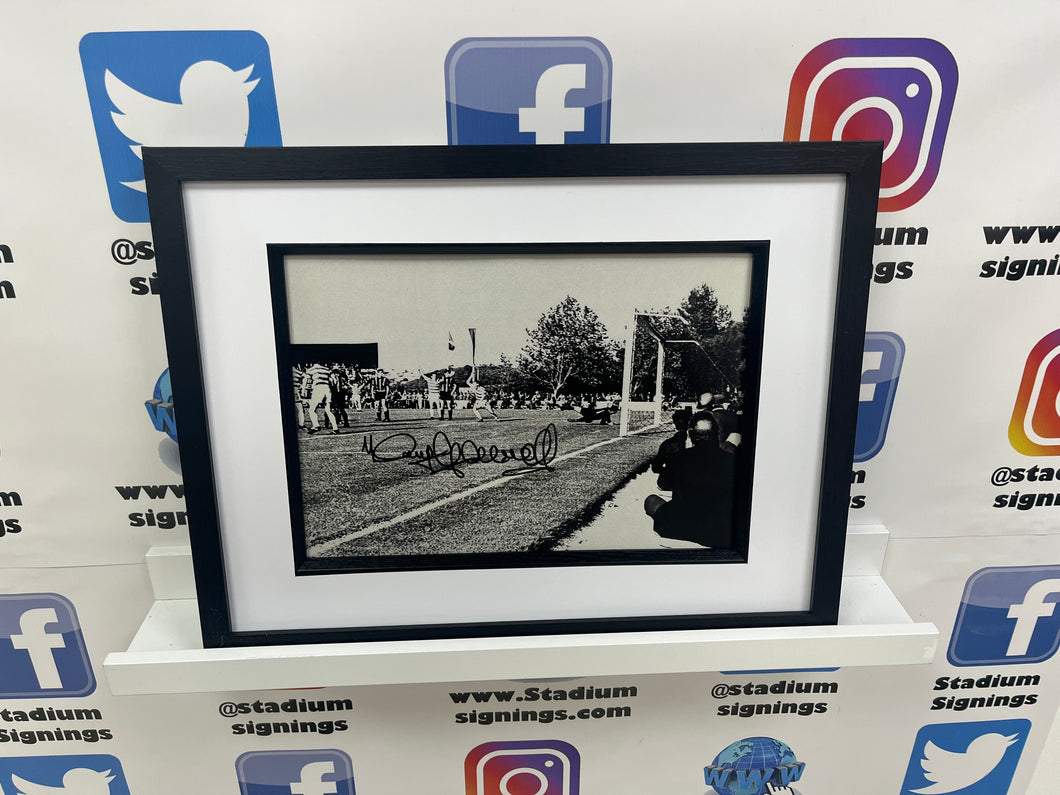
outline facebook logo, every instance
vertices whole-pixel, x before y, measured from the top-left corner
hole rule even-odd
[[[252,31],[148,31],[88,33],[79,44],[87,91],[112,209],[121,220],[132,223],[149,221],[141,146],[277,146],[282,145],[268,44],[260,34]]]
[[[1055,610],[1060,597],[1060,565],[1041,565],[1037,566],[985,568],[972,575],[967,582],[958,612],[947,655],[950,663],[956,666],[971,666],[1038,663],[1051,658],[1060,646],[1060,611]]]
[[[355,795],[352,761],[344,752],[334,749],[309,751],[258,751],[245,753],[237,759],[236,766],[241,795]]]
[[[0,758],[0,792],[23,795],[130,795],[130,790],[119,760],[112,755],[92,755],[40,756]]]
[[[877,454],[884,444],[905,350],[904,342],[897,334],[886,332],[869,332],[865,336],[855,447],[854,462],[867,461]]]
[[[612,60],[603,43],[593,38],[470,38],[461,40],[450,49],[445,62],[446,103],[449,144],[547,144],[609,143]]]
[[[56,594],[0,594],[0,698],[82,697],[93,693],[96,685],[88,654],[74,607],[67,599]]]

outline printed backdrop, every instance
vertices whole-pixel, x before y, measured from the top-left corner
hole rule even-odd
[[[0,412],[0,793],[20,793],[406,793],[424,788],[480,795],[578,793],[950,793],[972,795],[1055,791],[1049,764],[1033,780],[1060,701],[1060,617],[1052,614],[1060,587],[1060,362],[1060,221],[1055,200],[1055,128],[1060,91],[1052,44],[1060,5],[1031,0],[1003,9],[981,0],[920,4],[589,2],[574,4],[264,2],[225,9],[194,2],[171,6],[102,0],[83,4],[9,4],[2,11],[5,63],[0,86],[0,335],[4,376]],[[932,665],[784,673],[782,660],[761,660],[765,672],[245,693],[113,698],[101,670],[105,653],[125,649],[152,601],[143,558],[150,546],[186,541],[186,518],[139,145],[332,145],[820,140],[836,137],[887,140],[849,522],[886,525],[892,534],[884,575],[913,618],[940,626],[940,651]]]

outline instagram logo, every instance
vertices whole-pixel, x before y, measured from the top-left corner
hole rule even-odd
[[[792,77],[784,134],[786,141],[884,140],[879,211],[896,211],[912,206],[926,194],[936,179],[957,85],[957,65],[952,55],[941,43],[928,39],[834,39],[819,45],[803,58]]]
[[[1025,455],[1060,455],[1060,328],[1047,335],[1034,346],[1027,360],[1018,393],[1009,429],[1009,439],[1014,449]]]
[[[465,760],[466,795],[576,795],[579,791],[578,778],[580,762],[577,750],[570,744],[556,740],[518,741],[484,743],[471,750]]]

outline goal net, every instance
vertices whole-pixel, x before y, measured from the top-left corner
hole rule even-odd
[[[693,336],[687,322],[677,314],[634,312],[633,333],[627,335],[619,429],[621,436],[651,431],[668,424],[673,410],[683,406],[695,405],[703,393],[721,394],[735,391],[734,374],[727,372]]]

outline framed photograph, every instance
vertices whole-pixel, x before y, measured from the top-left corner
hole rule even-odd
[[[286,149],[144,149],[204,644],[210,646],[836,623],[881,156],[876,143],[800,143]]]

